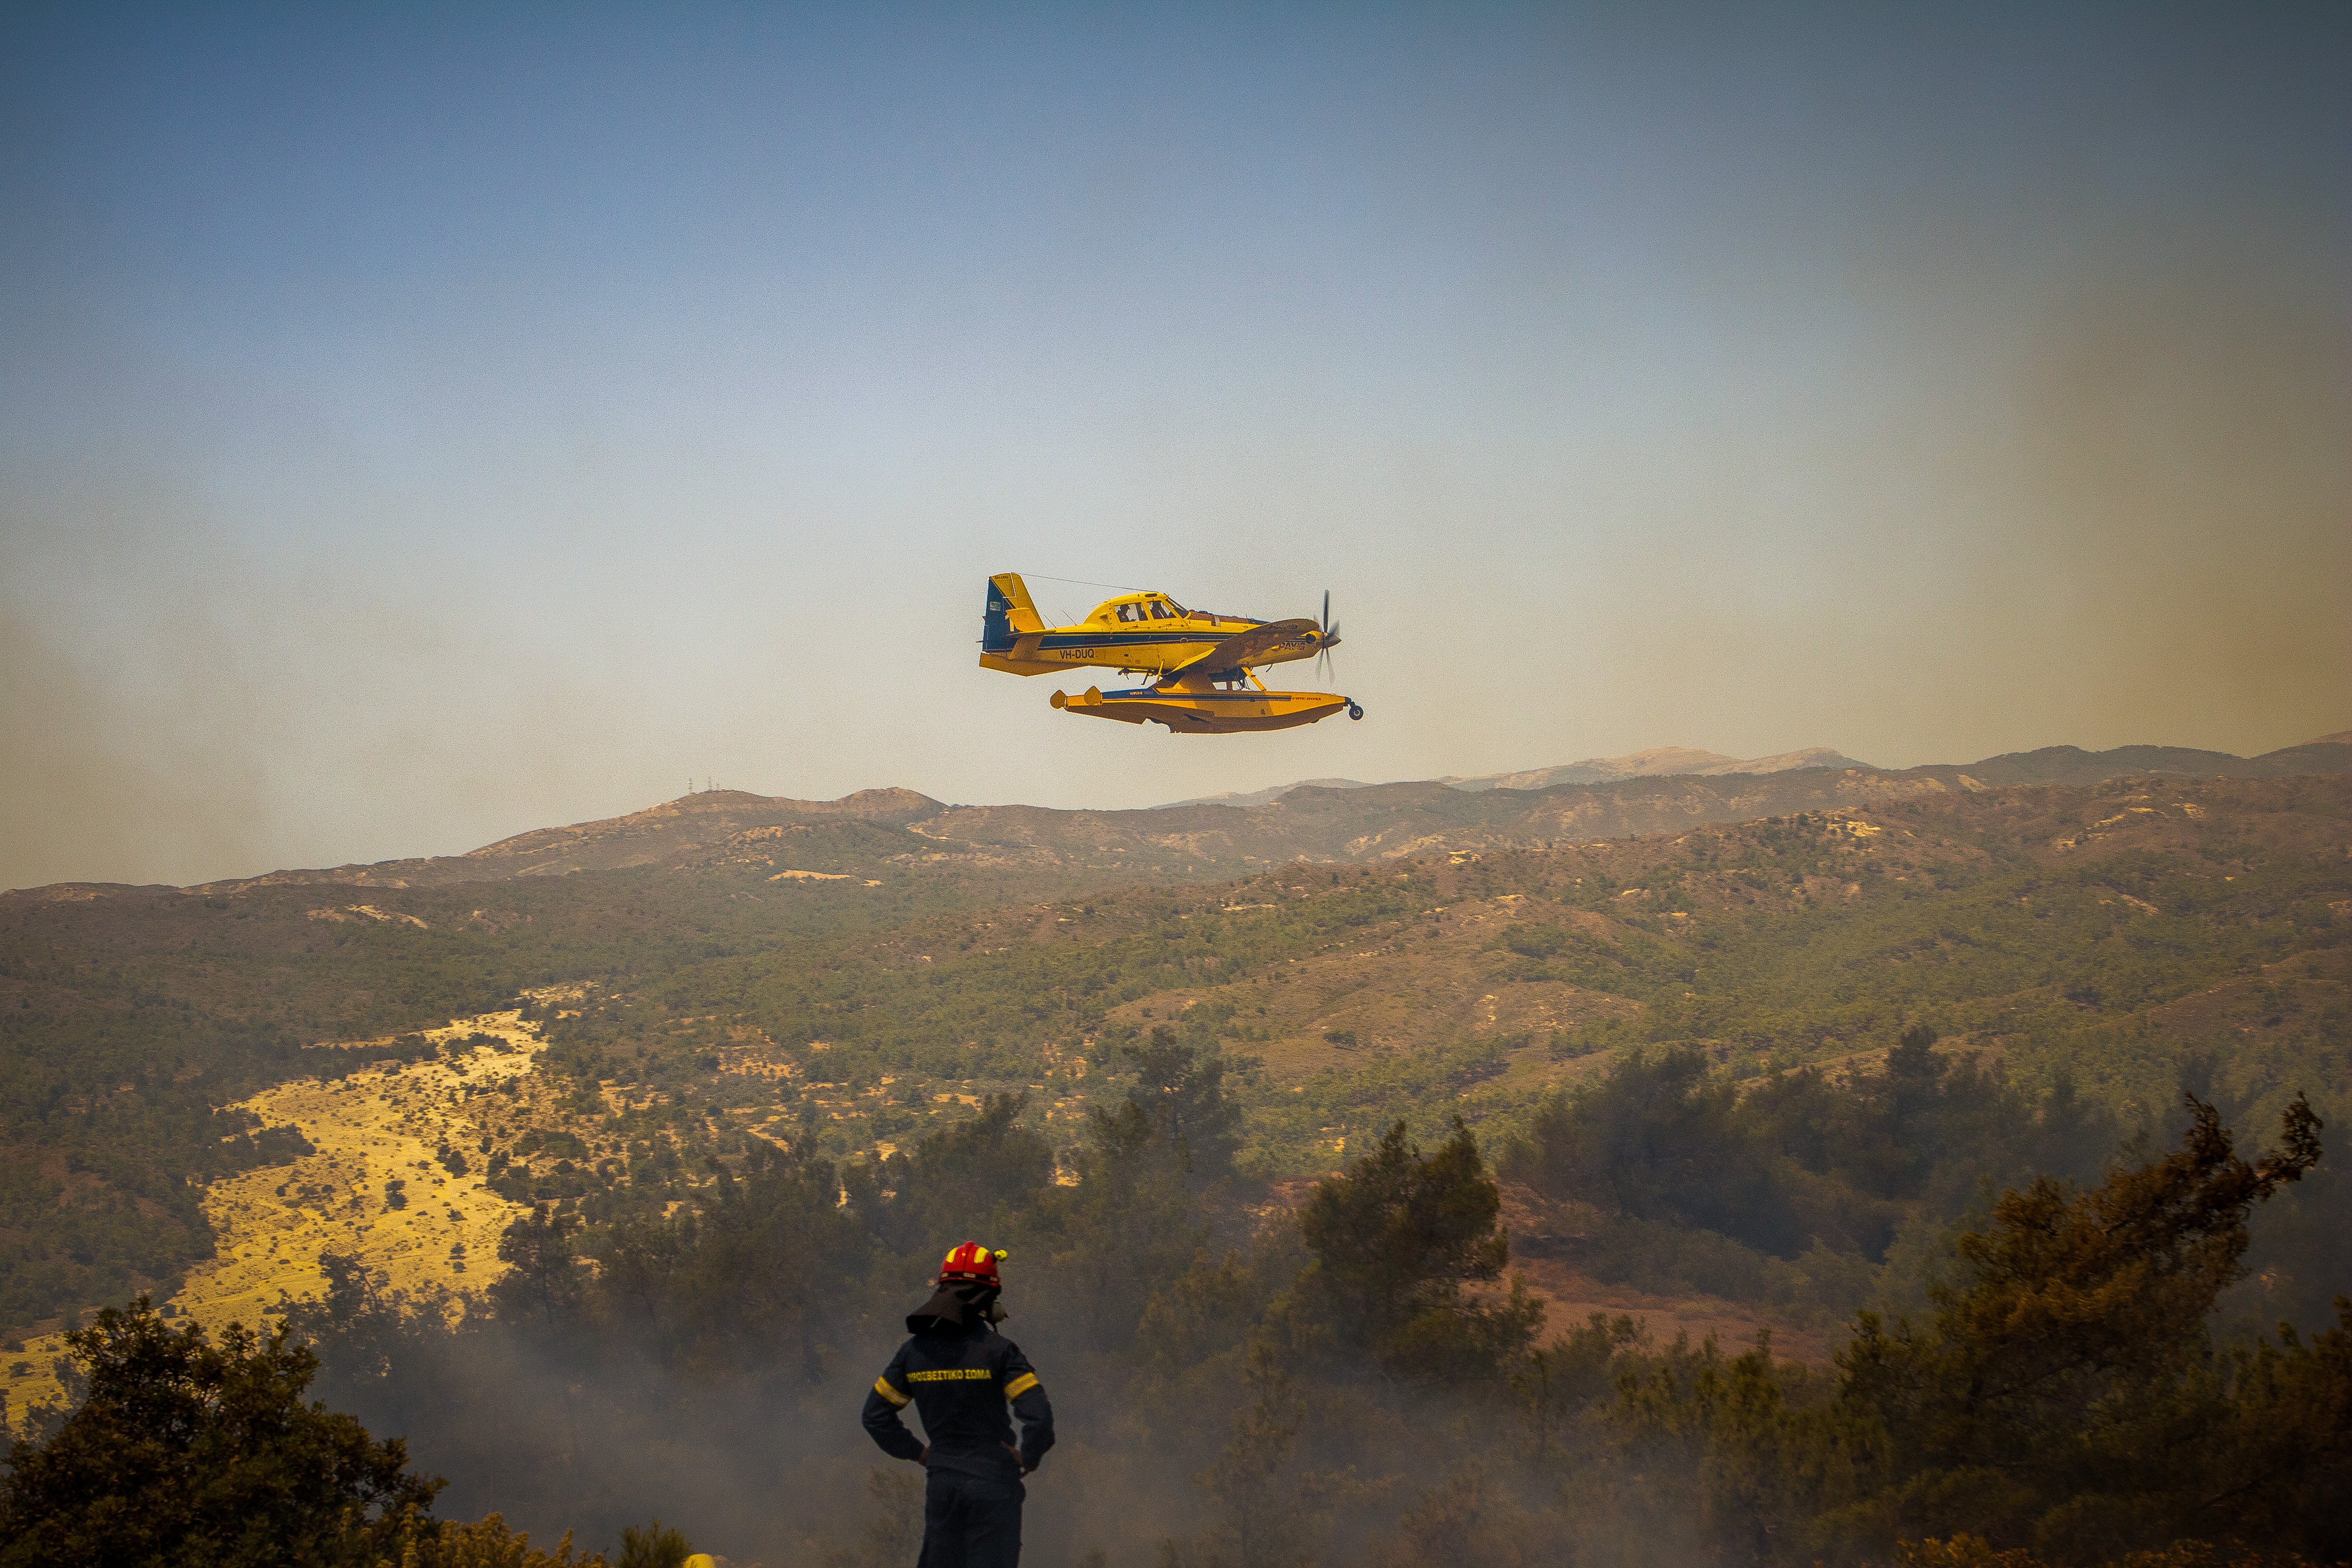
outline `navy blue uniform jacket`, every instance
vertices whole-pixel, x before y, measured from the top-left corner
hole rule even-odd
[[[929,1467],[991,1479],[1013,1479],[1035,1468],[1055,1441],[1052,1409],[1034,1372],[1019,1347],[982,1321],[962,1324],[941,1321],[907,1340],[866,1397],[862,1420],[866,1430],[887,1454],[908,1460],[921,1457],[922,1446],[901,1422],[900,1412],[911,1400],[929,1436]],[[1022,1425],[1018,1460],[1011,1449],[1013,1415]]]

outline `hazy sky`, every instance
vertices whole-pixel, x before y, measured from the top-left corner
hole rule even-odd
[[[2352,6],[2289,5],[1153,6],[99,5],[0,6],[0,881],[172,880],[465,848],[515,831],[639,808],[700,781],[807,798],[898,784],[949,800],[1128,806],[1320,774],[1385,780],[1530,767],[1673,742],[1749,756],[1821,743],[1887,765],[2141,741],[2259,752],[2352,723]],[[1182,738],[1053,712],[1053,685],[975,667],[984,577],[1012,569],[1070,618],[1122,584],[1245,615],[1311,614],[1328,586],[1347,634],[1336,679],[1369,713],[1272,737]]]

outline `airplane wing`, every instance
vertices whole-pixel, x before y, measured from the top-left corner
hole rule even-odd
[[[1206,655],[1161,677],[1162,684],[1275,661],[1277,657],[1300,657],[1316,651],[1319,631],[1317,622],[1307,617],[1260,625],[1224,639]]]

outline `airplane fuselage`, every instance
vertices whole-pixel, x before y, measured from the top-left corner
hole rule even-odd
[[[1161,675],[1203,658],[1230,636],[1269,624],[1259,619],[1187,609],[1160,593],[1136,593],[1103,602],[1080,624],[1021,630],[1020,620],[1036,620],[1017,576],[1009,574],[992,579],[991,609],[985,622],[980,662],[983,668],[1025,676],[1057,672],[1082,666]],[[1311,622],[1301,621],[1301,637],[1251,660],[1255,666],[1311,658],[1319,648]]]

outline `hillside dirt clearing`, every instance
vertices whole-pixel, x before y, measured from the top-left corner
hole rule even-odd
[[[431,1061],[373,1065],[339,1077],[290,1081],[228,1108],[251,1112],[264,1128],[293,1124],[315,1150],[287,1163],[258,1167],[210,1184],[202,1204],[216,1237],[215,1255],[192,1268],[183,1287],[162,1306],[168,1317],[188,1316],[213,1331],[232,1321],[261,1326],[288,1302],[319,1299],[327,1286],[318,1260],[324,1251],[357,1256],[383,1289],[429,1295],[435,1288],[478,1291],[508,1269],[496,1255],[502,1232],[526,1209],[486,1187],[479,1151],[490,1107],[510,1104],[503,1089],[534,1071],[543,1043],[537,1026],[511,1009],[463,1018],[423,1034],[447,1053]],[[0,1363],[0,1412],[13,1422],[36,1405],[62,1403],[66,1393],[55,1365],[67,1354],[62,1332],[31,1338]],[[468,1169],[460,1176],[437,1162],[443,1148],[463,1154]]]

